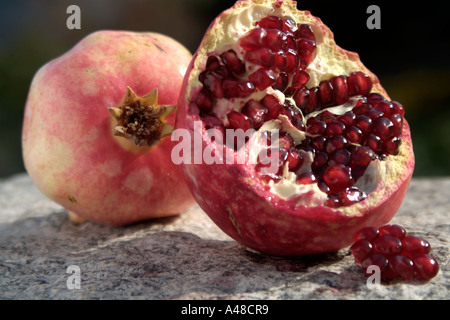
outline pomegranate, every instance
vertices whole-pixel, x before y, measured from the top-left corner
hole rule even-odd
[[[47,196],[68,210],[73,221],[87,219],[110,225],[123,225],[146,219],[179,214],[196,202],[183,181],[181,168],[170,161],[170,153],[173,143],[169,138],[162,138],[173,131],[175,115],[171,113],[177,101],[185,72],[192,56],[186,48],[170,37],[155,33],[140,33],[120,31],[99,31],[87,36],[65,54],[43,66],[33,78],[26,104],[23,127],[23,156],[26,169],[36,186]]]
[[[184,130],[196,149],[187,156],[183,153],[183,165],[188,184],[199,205],[225,233],[249,248],[272,255],[293,256],[334,251],[351,244],[353,233],[365,226],[379,226],[389,221],[401,205],[414,169],[414,158],[409,126],[404,117],[405,109],[399,102],[391,101],[376,76],[363,65],[356,53],[346,51],[337,45],[329,28],[307,11],[298,11],[296,1],[243,0],[219,15],[209,27],[188,69],[180,96],[175,128]],[[209,155],[208,161],[200,161],[198,155]],[[248,133],[237,138],[239,129]]]

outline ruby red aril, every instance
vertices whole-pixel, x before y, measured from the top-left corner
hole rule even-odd
[[[392,236],[401,240],[402,239],[406,236],[406,230],[402,227],[398,225],[392,224],[394,225],[386,225],[379,228],[379,236],[382,237],[386,235],[388,235]]]
[[[350,244],[352,234],[370,222],[377,226],[385,224],[391,219],[401,204],[414,168],[414,157],[408,123],[405,118],[405,109],[400,103],[392,101],[374,74],[363,65],[357,54],[345,50],[336,45],[332,32],[323,23],[308,12],[299,10],[294,0],[242,0],[218,16],[207,31],[196,53],[188,71],[179,104],[177,128],[187,129],[189,133],[204,136],[205,132],[194,129],[194,121],[202,121],[205,115],[216,117],[224,129],[254,129],[252,137],[270,136],[275,131],[291,140],[289,147],[278,145],[270,139],[264,145],[252,142],[261,139],[247,139],[245,143],[220,145],[216,143],[209,146],[222,150],[231,157],[247,156],[245,163],[208,165],[188,163],[184,164],[186,176],[200,206],[228,235],[251,248],[276,255],[294,255],[329,251]],[[261,148],[279,149],[284,156],[277,159],[277,173],[268,172],[258,155]],[[208,147],[209,137],[202,138],[202,148]],[[222,192],[224,184],[232,186],[229,193]],[[335,217],[338,222],[324,221],[326,217]]]
[[[422,254],[426,254],[430,253],[431,249],[429,242],[422,238],[410,235],[409,235],[402,238],[402,243],[403,249],[405,254],[412,257],[415,255]]]
[[[354,242],[350,249],[355,259],[355,263],[360,264],[365,272],[370,265],[377,265],[380,269],[382,278],[387,279],[403,278],[404,279],[412,279],[415,277],[424,280],[428,280],[437,275],[439,268],[438,264],[435,258],[430,255],[431,247],[428,241],[419,237],[407,234],[406,230],[402,227],[398,225],[393,224],[391,225],[385,225],[379,228],[371,227],[362,228],[353,236]]]
[[[414,275],[415,270],[414,269],[414,264],[412,260],[406,256],[400,255],[396,255],[389,259],[389,269],[390,269],[393,276],[397,275],[396,274],[402,278],[407,279],[411,279]]]
[[[359,231],[355,233],[353,237],[353,241],[356,242],[360,240],[364,240],[371,241],[376,238],[378,237],[379,233],[378,229],[374,227],[366,227],[359,230]]]
[[[368,257],[372,250],[372,245],[368,240],[363,239],[356,241],[350,248],[355,260],[355,262],[360,264],[364,260]]]
[[[401,253],[402,249],[402,245],[401,240],[395,237],[389,235],[385,235],[385,236],[380,237],[372,241],[373,247],[373,251],[384,255],[387,256]]]
[[[431,256],[426,254],[421,254],[423,255],[418,255],[413,258],[414,266],[417,276],[423,280],[428,280],[436,276],[439,270],[439,267],[437,262],[435,258]]]

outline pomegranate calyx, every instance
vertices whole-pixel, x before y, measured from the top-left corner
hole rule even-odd
[[[164,123],[168,116],[176,109],[176,105],[158,105],[158,92],[157,87],[142,97],[137,96],[131,88],[127,87],[123,101],[118,106],[108,108],[114,123],[113,128],[113,132],[115,136],[125,138],[132,142],[139,147],[148,147],[157,144],[163,138],[171,134],[174,129],[172,125]]]

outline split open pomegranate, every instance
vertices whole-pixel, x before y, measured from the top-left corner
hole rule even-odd
[[[408,123],[404,118],[405,110],[399,102],[391,101],[376,76],[361,63],[358,54],[346,51],[336,45],[331,30],[307,11],[298,11],[295,1],[246,0],[238,2],[215,19],[206,33],[188,70],[180,97],[176,127],[188,130],[195,149],[190,158],[183,162],[190,189],[200,206],[225,233],[250,248],[274,255],[298,255],[332,251],[349,245],[355,232],[365,226],[379,226],[388,222],[399,208],[406,192],[414,167],[414,157]],[[198,154],[211,156],[215,161],[199,161]],[[201,136],[201,146],[196,145],[196,138]]]

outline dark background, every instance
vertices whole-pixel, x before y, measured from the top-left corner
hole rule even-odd
[[[410,2],[404,1],[331,1],[303,0],[298,2],[298,7],[320,17],[334,32],[336,41],[342,48],[358,52],[364,64],[376,74],[392,99],[400,101],[406,107],[406,116],[411,126],[416,158],[415,176],[437,176],[450,175],[450,122],[450,112],[449,11],[445,1]],[[230,0],[63,0],[17,0],[0,2],[0,178],[24,171],[21,153],[21,129],[24,106],[31,79],[39,67],[67,51],[86,35],[96,30],[107,29],[161,32],[173,37],[194,52],[209,24],[223,10],[231,6],[235,2]],[[67,15],[66,10],[73,3],[81,8],[81,30],[69,30],[66,26]],[[381,30],[369,30],[366,26],[368,5],[377,4],[381,10]]]

